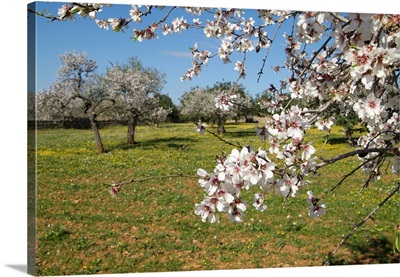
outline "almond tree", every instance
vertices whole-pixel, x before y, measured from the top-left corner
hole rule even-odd
[[[242,89],[228,83],[218,83],[210,88],[204,88],[194,87],[191,91],[185,92],[181,99],[182,108],[181,113],[190,120],[217,123],[218,134],[221,134],[225,133],[225,122],[229,119],[233,119],[238,117],[243,114],[243,110],[249,110],[249,96],[245,95]],[[220,102],[231,103],[233,107],[229,110],[219,109]]]
[[[160,92],[165,82],[165,76],[153,68],[145,68],[137,58],[129,58],[125,64],[116,64],[107,70],[104,79],[110,86],[110,93],[115,96],[115,104],[114,113],[120,119],[128,120],[127,144],[135,144],[135,130],[140,121],[151,120],[160,121],[162,114],[164,119],[170,113],[157,105],[159,100],[157,96]]]
[[[99,131],[98,127],[97,118],[100,114],[110,109],[114,106],[115,101],[114,97],[110,94],[109,85],[103,78],[94,73],[98,66],[95,61],[87,58],[87,53],[67,52],[60,56],[61,64],[57,72],[58,79],[51,86],[48,93],[51,104],[47,106],[52,108],[56,115],[61,113],[65,117],[64,111],[71,111],[84,114],[89,119],[93,133],[98,153],[104,153],[105,151]],[[73,103],[76,106],[72,107]]]
[[[66,95],[65,92],[58,83],[53,83],[50,88],[46,89],[42,91],[36,95],[37,111],[37,120],[48,121],[60,121],[64,122],[67,120],[76,119],[85,117],[82,107],[83,103],[81,99],[71,97],[70,95]]]

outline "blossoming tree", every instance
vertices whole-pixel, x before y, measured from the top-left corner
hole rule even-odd
[[[114,109],[116,118],[128,120],[127,144],[133,144],[135,141],[134,137],[136,128],[140,120],[147,119],[158,124],[165,120],[170,111],[158,106],[159,99],[157,97],[165,81],[164,75],[152,68],[145,68],[141,62],[136,58],[131,58],[124,64],[116,64],[109,68],[104,77],[107,82],[111,85],[111,93],[115,96],[116,106]]]
[[[67,52],[60,56],[61,64],[57,72],[58,78],[52,85],[47,93],[40,94],[38,99],[41,100],[38,104],[39,114],[46,114],[46,110],[51,117],[60,115],[64,118],[66,112],[70,115],[77,114],[84,114],[90,121],[91,128],[93,132],[98,153],[104,153],[105,151],[98,128],[97,117],[104,112],[110,109],[114,106],[115,101],[113,97],[109,92],[108,84],[96,73],[97,65],[95,61],[87,58],[87,53]]]
[[[250,96],[246,95],[241,86],[234,86],[229,83],[218,83],[210,88],[204,88],[196,87],[189,91],[185,92],[181,98],[182,109],[181,112],[186,118],[193,120],[201,120],[204,122],[209,122],[217,124],[218,133],[221,134],[225,133],[225,122],[229,119],[233,119],[239,117],[251,108],[250,101]],[[222,101],[226,101],[227,107],[231,104],[230,99],[235,99],[235,106],[233,106],[229,109],[221,109],[219,102],[221,102],[220,97],[226,97]],[[229,90],[229,94],[225,92]]]
[[[127,143],[133,145],[136,126],[140,120],[147,120],[157,124],[164,122],[170,110],[159,106],[159,93],[164,82],[163,74],[152,68],[145,68],[137,58],[131,58],[124,64],[115,64],[108,68],[104,74],[96,74],[97,65],[95,61],[87,58],[87,53],[68,52],[60,56],[61,64],[58,70],[58,79],[46,90],[37,95],[38,120],[62,120],[85,117],[89,119],[94,136],[98,153],[104,153],[105,151],[98,127],[98,119],[128,120]]]
[[[266,149],[237,146],[230,153],[219,158],[215,167],[211,172],[198,168],[199,183],[206,193],[205,199],[195,206],[195,213],[203,221],[218,222],[220,213],[226,213],[232,222],[241,222],[249,205],[242,200],[242,195],[251,187],[257,187],[260,191],[254,195],[253,207],[261,212],[267,208],[264,195],[272,191],[285,198],[296,197],[312,180],[312,176],[321,169],[346,158],[359,156],[360,164],[339,180],[333,191],[358,169],[367,174],[365,186],[378,179],[384,178],[386,174],[399,174],[400,158],[399,136],[400,132],[399,108],[400,104],[399,76],[400,72],[400,15],[388,14],[369,14],[256,9],[256,17],[247,17],[244,10],[232,8],[227,9],[194,7],[130,6],[129,18],[99,18],[101,10],[106,7],[99,4],[73,4],[61,6],[58,15],[40,14],[55,20],[67,20],[78,16],[89,17],[101,28],[117,32],[128,26],[133,25],[133,35],[136,42],[157,39],[162,36],[202,29],[205,39],[217,39],[220,43],[218,50],[200,49],[197,43],[193,43],[190,52],[193,58],[191,67],[181,76],[181,81],[190,80],[199,75],[210,59],[219,59],[237,72],[238,80],[246,77],[247,71],[246,59],[250,54],[260,55],[259,78],[263,75],[270,50],[275,44],[278,35],[284,36],[286,57],[281,64],[273,65],[274,70],[286,72],[287,77],[280,82],[290,100],[283,105],[283,99],[279,93],[269,99],[273,102],[263,104],[270,108],[271,115],[265,125],[256,127],[255,132],[268,143]],[[335,117],[339,115],[346,116],[352,110],[368,131],[358,139],[356,147],[333,158],[318,157],[316,147],[307,140],[307,130],[315,127],[323,131],[329,131],[335,123]],[[327,208],[317,196],[308,190],[309,216],[319,217]],[[235,96],[226,92],[218,96],[216,104],[220,109],[227,110],[235,106]],[[136,29],[135,22],[141,22],[144,17],[151,17],[155,9],[165,12],[162,18],[154,18],[153,23],[144,28]],[[355,230],[400,189],[399,181],[383,201],[365,219],[355,226]],[[207,127],[199,122],[197,129],[201,134],[207,133]],[[186,11],[186,16],[174,16],[176,10]],[[117,192],[125,183],[113,185],[113,192]],[[283,31],[284,23],[292,27]],[[312,102],[313,108],[307,105]]]

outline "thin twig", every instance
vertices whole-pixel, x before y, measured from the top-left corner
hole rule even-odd
[[[27,8],[28,12],[33,13],[39,16],[46,18],[51,19],[51,23],[53,21],[60,21],[62,20],[58,17],[54,16],[50,14],[45,14],[41,12],[33,10],[34,9]]]
[[[263,73],[264,68],[270,52],[271,46],[267,49],[267,52],[265,58],[263,60],[262,66],[259,72],[258,73],[259,77],[258,75],[257,83],[258,83]],[[271,42],[272,44],[274,40],[275,41],[276,36],[284,21],[280,21],[279,24],[276,29],[272,39]]]
[[[341,186],[341,185],[347,178],[351,176],[362,167],[373,159],[369,159],[362,163],[351,171],[342,177],[342,179],[333,187],[327,192],[326,192],[322,198],[322,199],[328,195],[330,193],[336,189]]]
[[[121,188],[125,185],[135,183],[147,181],[155,179],[164,179],[181,177],[188,178],[198,178],[198,176],[189,175],[179,174],[172,174],[174,175],[156,176],[150,176],[141,178],[133,179],[127,181],[121,182],[116,182],[115,185]]]
[[[400,182],[399,182],[396,187],[382,202],[378,204],[378,206],[373,209],[365,218],[355,225],[354,229],[348,234],[347,234],[339,244],[334,251],[331,252],[327,260],[324,265],[330,265],[333,257],[341,246],[365,223],[368,219],[372,217],[374,213],[375,213],[393,196],[400,190]]]
[[[239,143],[235,144],[224,139],[218,135],[213,132],[206,129],[206,133],[207,132],[214,136],[223,142],[229,145],[236,147],[242,148],[241,144]]]

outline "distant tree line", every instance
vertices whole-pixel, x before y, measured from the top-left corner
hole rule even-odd
[[[219,134],[223,134],[225,130],[224,124],[229,120],[237,121],[243,119],[248,122],[253,122],[252,117],[262,110],[257,104],[267,91],[254,99],[246,92],[244,86],[227,82],[218,82],[212,86],[203,88],[195,87],[183,93],[179,105],[174,104],[170,96],[160,93],[166,82],[165,75],[154,68],[145,67],[137,57],[131,57],[124,63],[111,64],[102,74],[97,73],[98,66],[95,60],[88,58],[86,53],[78,53],[74,51],[60,55],[61,64],[57,72],[57,80],[52,83],[49,88],[39,92],[36,96],[36,101],[28,101],[28,103],[36,103],[36,107],[29,105],[28,110],[28,120],[31,128],[39,127],[58,128],[92,128],[98,152],[105,153],[98,127],[119,124],[128,126],[127,133],[127,144],[134,144],[136,127],[142,124],[153,124],[157,126],[165,122],[206,122],[217,126]],[[224,111],[217,107],[218,96],[228,93],[236,94],[235,105],[232,109]],[[28,96],[30,100],[35,94],[30,92]],[[34,124],[35,119],[39,124]]]

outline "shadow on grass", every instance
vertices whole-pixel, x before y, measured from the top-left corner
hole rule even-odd
[[[228,138],[235,138],[252,137],[256,137],[257,135],[258,134],[254,131],[229,131],[225,133],[224,132],[223,137]]]
[[[327,142],[327,143],[332,145],[343,144],[347,144],[349,146],[353,146],[357,144],[358,137],[352,139],[351,144],[349,141],[346,137],[336,137],[334,138],[329,138]]]
[[[151,150],[159,148],[163,149],[166,148],[178,150],[182,150],[187,148],[187,144],[191,143],[195,141],[194,139],[188,138],[170,137],[172,138],[160,138],[148,140],[141,141],[137,141],[133,144],[127,144],[126,142],[117,144],[108,148],[107,151],[108,152],[116,150],[128,150],[132,149],[137,148],[144,150]]]
[[[372,239],[367,243],[350,243],[345,245],[352,252],[358,253],[351,258],[345,259],[336,259],[334,256],[331,262],[331,265],[354,265],[379,264],[400,263],[400,254],[396,254],[393,252],[392,243],[387,237],[381,236],[382,237]]]

